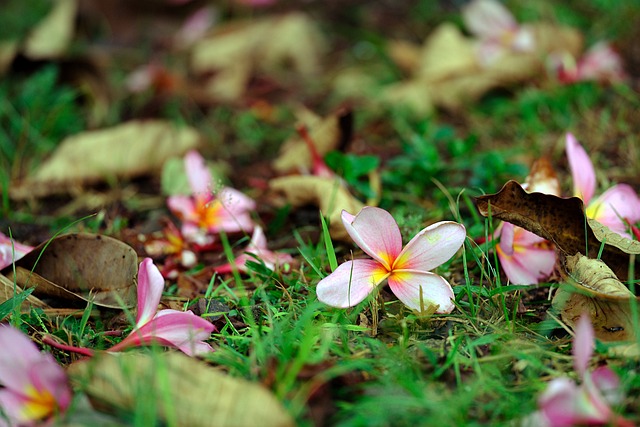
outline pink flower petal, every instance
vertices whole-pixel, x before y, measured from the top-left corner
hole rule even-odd
[[[396,222],[388,212],[382,209],[375,207],[365,206],[355,217],[344,210],[342,213],[342,221],[349,235],[360,248],[367,254],[383,265],[389,271],[393,263],[402,249],[402,237]]]
[[[587,314],[583,314],[578,321],[575,330],[575,338],[574,336],[572,351],[574,359],[574,369],[582,379],[587,371],[589,361],[593,353],[595,342],[595,337],[593,327]]]
[[[580,391],[577,385],[571,380],[567,378],[557,378],[550,382],[538,401],[539,408],[553,427],[570,427],[575,425],[579,422],[579,418],[574,408]]]
[[[507,9],[500,3],[494,0],[474,0],[462,9],[462,18],[468,31],[479,38],[499,38],[504,32],[517,30],[518,25],[515,19],[508,9]]]
[[[514,253],[510,256],[503,252],[500,246],[498,248],[498,256],[502,267],[511,283],[517,285],[525,285],[536,284],[551,274],[554,268],[556,261],[555,249],[544,249],[533,246],[514,248]]]
[[[212,181],[211,173],[210,172],[206,165],[205,160],[196,150],[191,150],[185,155],[184,160],[185,168],[190,187],[193,195],[200,197],[203,195],[210,195],[212,191],[211,187]]]
[[[197,222],[199,218],[193,199],[188,196],[175,195],[177,196],[171,196],[167,198],[167,205],[173,214],[183,221],[188,222]]]
[[[254,201],[239,191],[225,186],[220,192],[217,197],[222,205],[222,209],[220,210],[217,222],[209,227],[209,231],[216,233],[223,231],[231,233],[236,232],[249,232],[253,230],[255,224],[250,215],[251,211],[255,210],[256,206]]]
[[[628,238],[632,238],[627,231],[628,225],[624,220],[626,219],[633,223],[640,221],[640,199],[631,186],[624,184],[619,184],[610,188],[588,205],[586,209],[586,213],[588,217],[596,220],[608,227],[613,231]]]
[[[373,260],[363,259],[348,261],[342,264],[332,273],[319,282],[316,289],[316,293],[319,300],[324,303],[331,306],[341,308],[345,308],[354,306],[362,301],[383,281],[386,276],[386,272],[379,263]]]
[[[577,80],[594,80],[608,82],[623,81],[626,77],[622,59],[609,43],[601,41],[592,46],[579,61],[577,67]]]
[[[21,258],[27,253],[31,251],[33,247],[26,245],[20,243],[12,239],[0,232],[0,269],[10,265]]]
[[[249,252],[256,253],[261,250],[267,250],[267,242],[266,237],[263,230],[261,226],[255,226],[250,243],[247,247],[246,251]]]
[[[619,404],[623,401],[624,397],[623,393],[620,387],[620,380],[616,374],[607,366],[600,366],[593,371],[590,375],[590,379],[594,385],[602,394],[607,403],[614,405]]]
[[[15,390],[22,390],[31,383],[28,375],[29,367],[34,364],[47,357],[47,354],[40,353],[36,346],[28,337],[18,330],[12,327],[4,325],[0,325],[0,348],[6,350],[0,351],[0,383],[6,387]],[[8,352],[6,349],[12,349]],[[55,363],[53,359],[50,360]]]
[[[422,230],[405,246],[396,259],[393,268],[398,269],[428,271],[434,269],[450,259],[462,246],[466,237],[466,231],[464,226],[458,223],[450,221],[443,221],[430,225]]]
[[[191,356],[199,354],[201,350],[212,351],[211,347],[202,341],[209,338],[214,329],[214,325],[189,311],[183,312],[175,310],[161,310],[152,320],[138,329],[133,330],[129,336],[108,351],[117,351],[134,346],[147,345],[153,343],[177,348]]]
[[[455,307],[453,302],[454,296],[451,286],[445,279],[434,273],[419,271],[397,270],[388,279],[389,286],[395,295],[408,307],[419,312],[424,310],[428,310],[430,305],[439,305],[435,313],[450,313]]]
[[[164,280],[159,270],[153,263],[152,258],[145,258],[139,266],[137,292],[138,302],[138,311],[136,321],[136,325],[138,328],[147,323],[153,318],[157,311],[164,288]]]
[[[575,138],[573,134],[567,132],[566,139],[566,153],[568,160],[574,184],[574,195],[581,198],[586,206],[588,205],[594,195],[596,186],[596,179],[594,167],[589,157],[584,149]]]

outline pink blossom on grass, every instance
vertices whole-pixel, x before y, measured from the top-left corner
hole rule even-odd
[[[26,245],[20,243],[12,239],[0,232],[0,270],[10,265],[15,261],[21,258],[27,253],[31,251],[33,247]]]
[[[632,238],[628,231],[628,223],[634,224],[640,220],[640,199],[631,186],[624,184],[618,184],[610,188],[598,197],[594,198],[596,186],[596,179],[594,167],[585,150],[571,133],[566,134],[566,152],[574,184],[574,195],[581,198],[585,205],[585,212],[588,218],[596,220],[624,237]]]
[[[232,271],[234,266],[239,271],[244,273],[248,272],[247,262],[258,262],[262,261],[267,268],[273,271],[278,267],[284,266],[293,262],[293,257],[288,254],[280,252],[275,252],[268,250],[267,241],[262,227],[255,226],[251,240],[245,249],[244,253],[235,258],[233,265],[227,264],[214,268],[217,273],[228,273]]]
[[[510,223],[504,222],[496,232],[495,237],[501,238],[496,248],[500,263],[511,284],[522,285],[536,284],[550,276],[556,264],[556,256],[555,249],[543,238],[520,227],[515,226]]]
[[[570,54],[556,55],[550,58],[551,66],[561,83],[573,83],[579,81],[595,81],[611,83],[624,81],[627,77],[624,69],[623,62],[620,56],[609,43],[602,41],[592,46],[577,62]]]
[[[480,62],[484,65],[490,65],[507,51],[522,52],[533,51],[535,44],[533,33],[529,28],[519,25],[511,13],[499,2],[495,0],[474,0],[462,9],[462,16],[466,27],[470,33],[479,39],[478,54]]]
[[[57,363],[50,353],[42,353],[28,337],[18,330],[8,325],[0,325],[0,382],[0,407],[8,421],[8,425],[0,413],[0,425],[21,426],[41,425],[40,423],[54,416],[65,412],[71,401],[72,393],[65,372]]]
[[[539,411],[532,416],[539,426],[560,427],[580,426],[584,425],[593,426],[599,426],[612,425],[622,427],[633,426],[631,422],[619,416],[612,411],[611,405],[619,404],[623,398],[618,377],[612,370],[605,366],[598,367],[593,372],[589,372],[588,367],[594,348],[594,330],[587,315],[582,315],[576,326],[573,348],[574,369],[578,375],[580,383],[565,377],[555,379],[550,382],[538,401]]]
[[[319,300],[331,306],[343,308],[354,306],[362,301],[386,279],[394,294],[408,307],[419,312],[425,312],[432,306],[436,306],[436,313],[449,313],[456,307],[453,303],[454,294],[450,285],[443,277],[429,271],[448,261],[461,247],[466,235],[464,226],[455,222],[447,221],[439,222],[423,229],[403,248],[401,234],[397,224],[391,215],[385,210],[374,207],[365,207],[355,216],[342,210],[342,221],[348,233],[354,241],[371,259],[357,259],[343,263],[332,273],[319,282],[316,291]]]
[[[184,160],[190,187],[192,191],[192,196],[172,196],[168,198],[167,203],[169,208],[177,217],[183,221],[182,232],[185,237],[192,239],[202,238],[203,233],[238,232],[248,232],[253,230],[254,223],[250,216],[250,212],[255,209],[255,202],[237,190],[230,188],[223,188],[215,195],[211,192],[212,180],[211,174],[206,166],[203,157],[196,151],[192,150],[187,153]]]
[[[204,342],[214,330],[214,326],[208,321],[189,311],[184,312],[168,309],[157,311],[164,287],[164,280],[161,274],[150,258],[145,258],[140,264],[138,276],[138,311],[134,330],[122,341],[106,351],[118,351],[131,347],[153,344],[157,344],[176,348],[191,356],[198,355],[213,351],[210,345]]]

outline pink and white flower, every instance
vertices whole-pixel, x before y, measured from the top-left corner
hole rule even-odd
[[[14,262],[21,258],[33,249],[33,247],[26,245],[20,243],[8,237],[0,232],[0,270],[10,265]]]
[[[595,81],[611,83],[624,81],[627,77],[624,68],[622,59],[609,43],[602,41],[590,47],[577,62],[572,55],[568,54],[554,55],[550,57],[550,64],[561,83],[573,83],[579,81]]]
[[[184,160],[188,179],[192,192],[192,196],[172,196],[167,199],[168,208],[179,218],[183,221],[182,232],[185,237],[197,242],[201,241],[206,233],[235,232],[248,232],[253,230],[254,224],[249,213],[255,209],[255,202],[244,194],[234,189],[226,187],[221,189],[215,196],[211,190],[212,178],[203,158],[197,151],[192,150],[187,153]]]
[[[242,254],[235,258],[233,265],[229,264],[224,265],[214,268],[217,273],[227,273],[231,272],[234,266],[238,271],[247,273],[248,269],[246,265],[248,261],[257,262],[262,261],[267,268],[273,271],[277,268],[290,264],[294,261],[293,257],[289,254],[280,252],[274,252],[268,249],[266,237],[261,226],[255,226],[252,237],[250,242]]]
[[[23,426],[41,425],[40,423],[66,411],[71,402],[72,394],[65,372],[57,363],[51,354],[40,352],[36,346],[28,337],[18,330],[8,325],[0,325],[0,386],[0,404],[1,412],[5,415],[0,414],[0,425]]]
[[[580,380],[580,385],[569,378],[563,377],[552,380],[538,400],[539,411],[532,416],[539,426],[560,427],[566,427],[582,425],[596,426],[613,425],[621,427],[632,426],[631,422],[615,414],[610,406],[621,403],[623,397],[620,387],[620,381],[616,374],[606,366],[597,367],[593,372],[588,372],[588,365],[593,353],[594,345],[594,333],[592,325],[587,315],[582,315],[576,326],[573,348],[574,368]]]
[[[119,351],[129,347],[153,344],[157,344],[176,348],[191,356],[198,355],[213,351],[210,345],[204,342],[214,330],[213,324],[189,311],[184,312],[176,310],[168,309],[157,311],[164,287],[164,280],[160,272],[150,258],[145,258],[140,264],[138,276],[138,311],[134,330],[123,340],[106,351]]]
[[[566,152],[574,184],[574,195],[582,199],[585,205],[585,212],[587,217],[598,221],[620,235],[631,238],[628,232],[628,223],[634,224],[640,220],[640,199],[632,187],[626,184],[618,184],[608,189],[595,199],[596,179],[594,167],[585,150],[571,133],[566,134]]]
[[[495,0],[474,0],[462,9],[462,17],[466,27],[470,33],[479,39],[478,52],[478,57],[482,65],[489,66],[506,52],[528,52],[534,50],[535,44],[533,32],[525,26],[519,25],[513,16],[502,4]]]
[[[453,301],[454,295],[450,284],[442,277],[429,271],[449,260],[461,247],[466,235],[464,226],[455,222],[449,221],[438,222],[422,230],[403,248],[401,234],[397,224],[391,215],[385,210],[375,207],[365,207],[355,216],[342,210],[342,221],[348,233],[357,245],[373,259],[357,259],[343,263],[332,273],[319,282],[316,291],[319,300],[331,306],[343,308],[354,306],[362,301],[375,289],[386,280],[394,294],[408,307],[419,312],[425,312],[432,306],[436,306],[436,313],[450,313],[455,307]]]

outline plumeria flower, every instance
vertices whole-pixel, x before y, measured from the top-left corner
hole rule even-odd
[[[557,257],[553,245],[543,238],[522,228],[503,221],[494,234],[494,238],[500,239],[496,247],[497,254],[501,265],[510,283],[516,285],[529,285],[536,284],[550,276],[555,267]],[[548,194],[559,195],[560,191],[558,179],[547,159],[540,159],[534,165],[522,188],[529,192],[539,192]]]
[[[262,227],[256,225],[250,242],[242,254],[235,258],[233,265],[229,264],[224,265],[214,268],[217,273],[228,273],[232,271],[234,266],[238,271],[248,273],[247,261],[257,262],[262,261],[267,268],[273,271],[279,266],[285,266],[293,262],[293,257],[289,254],[279,252],[275,252],[268,250],[267,241]]]
[[[319,300],[331,306],[343,308],[354,306],[364,299],[386,279],[394,294],[408,307],[419,312],[425,312],[432,306],[436,306],[436,313],[449,313],[456,307],[453,303],[454,294],[450,285],[443,277],[428,271],[437,267],[451,258],[461,247],[467,234],[463,225],[449,221],[438,222],[422,230],[403,248],[400,230],[392,216],[385,210],[375,207],[365,207],[355,216],[342,210],[342,221],[349,235],[360,248],[373,259],[357,259],[343,263],[331,274],[320,281],[316,290]]]
[[[51,354],[40,352],[36,346],[28,337],[18,330],[8,325],[0,325],[0,384],[4,388],[0,388],[0,426],[29,426],[38,424],[56,415],[64,413],[71,402],[72,394],[65,372],[57,363]]]
[[[565,427],[582,425],[597,426],[606,425],[625,426],[633,426],[631,422],[617,415],[612,411],[611,406],[621,403],[624,397],[620,389],[620,381],[616,374],[606,366],[597,367],[593,372],[588,372],[588,365],[593,353],[594,345],[594,333],[592,325],[587,315],[583,315],[577,322],[573,347],[574,368],[580,380],[579,384],[568,378],[564,377],[552,380],[538,400],[539,411],[532,416],[538,426]]]
[[[15,261],[21,258],[27,253],[31,251],[33,247],[26,245],[20,243],[8,237],[0,232],[0,270],[10,265]]]
[[[525,285],[536,284],[550,276],[554,269],[556,262],[556,252],[552,245],[545,239],[520,227],[504,221],[494,236],[501,238],[496,247],[497,252],[500,263],[510,283],[516,285]]]
[[[177,277],[179,267],[189,268],[193,267],[197,262],[196,249],[201,247],[198,245],[194,245],[186,241],[182,234],[173,222],[168,221],[164,229],[162,238],[153,238],[146,242],[144,246],[147,254],[153,257],[161,256],[165,256],[164,267],[160,270],[164,278],[173,278]]]
[[[510,51],[517,52],[525,52],[532,51],[535,46],[533,33],[529,28],[519,25],[513,16],[502,4],[495,0],[474,0],[462,9],[462,18],[469,32],[479,39],[478,52],[478,57],[482,65],[489,66],[503,54]]]
[[[187,18],[179,30],[174,37],[175,43],[182,48],[187,48],[204,37],[208,31],[212,28],[217,19],[217,10],[211,6],[206,6],[199,9]]]
[[[624,81],[627,77],[624,69],[623,62],[620,56],[609,43],[602,41],[594,45],[576,62],[573,56],[567,53],[560,55],[555,55],[550,58],[551,66],[561,83],[573,83],[579,81],[619,82]]]
[[[216,196],[211,192],[212,180],[211,174],[202,157],[197,151],[191,150],[186,155],[184,161],[188,179],[192,192],[192,196],[172,196],[168,198],[167,203],[170,210],[183,221],[182,234],[189,239],[196,241],[203,238],[206,233],[235,232],[248,232],[253,230],[254,224],[250,216],[250,212],[255,209],[255,202],[237,190],[230,188],[222,188]]]
[[[164,286],[164,280],[160,272],[150,258],[145,258],[140,264],[138,276],[138,311],[136,319],[136,324],[130,335],[107,351],[119,351],[129,347],[148,345],[153,343],[176,348],[191,356],[198,355],[213,351],[210,345],[204,342],[214,330],[213,324],[189,311],[184,312],[176,310],[168,309],[157,311]]]
[[[574,195],[582,199],[585,205],[585,212],[587,217],[598,221],[613,231],[627,238],[632,238],[627,231],[628,223],[634,224],[640,220],[640,199],[631,186],[624,184],[619,184],[610,188],[598,197],[594,198],[596,183],[596,179],[594,167],[585,150],[571,133],[566,134],[566,152],[574,184]]]

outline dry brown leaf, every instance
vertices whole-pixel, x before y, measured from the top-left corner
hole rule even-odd
[[[527,176],[525,182],[525,187],[527,192],[539,192],[549,194],[557,195],[561,194],[560,184],[556,173],[548,157],[541,157],[535,161],[532,165],[530,172]]]
[[[597,222],[586,218],[582,201],[577,197],[566,198],[540,193],[527,193],[516,181],[509,181],[498,193],[475,198],[480,214],[512,223],[553,242],[559,251],[567,255],[583,254],[592,259],[600,258],[611,268],[616,276],[622,280],[628,280],[630,254],[640,254],[640,242],[628,240],[611,231]],[[634,271],[638,271],[638,262]],[[601,256],[597,257],[602,248]]]
[[[134,411],[139,405],[140,399],[144,399],[146,405],[156,409],[157,416],[168,425],[180,425],[193,427],[214,425],[220,427],[258,425],[268,427],[285,427],[294,425],[292,418],[270,391],[260,385],[238,378],[231,377],[196,359],[174,352],[155,354],[130,352],[117,354],[99,354],[88,360],[72,363],[67,371],[72,381],[86,392],[94,406],[106,412],[117,410]]]
[[[364,205],[347,190],[338,179],[313,176],[285,176],[270,180],[270,189],[276,192],[283,193],[288,203],[295,207],[299,207],[310,204],[318,206],[323,215],[329,218],[331,235],[334,239],[351,241],[341,221],[341,211],[345,210],[352,214],[357,214]]]
[[[0,274],[0,304],[14,297],[14,295],[22,293],[23,289],[4,275]],[[38,298],[30,294],[21,305],[21,312],[29,312],[33,308],[40,308],[44,309],[49,307],[48,305]]]
[[[634,296],[625,285],[621,283],[611,269],[601,260],[588,258],[580,254],[565,257],[565,267],[569,286],[563,286],[557,291],[552,304],[560,310],[562,320],[568,325],[573,328],[582,314],[587,313],[592,321],[596,337],[603,341],[623,341],[635,339],[634,325],[631,307],[631,301]]]
[[[16,262],[16,275],[13,274],[13,267],[9,266],[0,272],[11,281],[15,280],[23,288],[37,286],[32,295],[42,298],[62,299],[67,301],[90,300],[96,305],[113,308],[133,307],[136,303],[137,254],[131,247],[112,237],[82,233],[59,236],[38,246]]]
[[[73,37],[75,30],[75,23],[78,5],[77,0],[56,0],[52,9],[46,17],[41,21],[37,25],[25,41],[23,48],[23,53],[28,57],[35,60],[56,58],[64,54]]]
[[[105,129],[83,132],[66,138],[58,147],[52,156],[39,167],[34,176],[30,177],[21,185],[11,187],[10,194],[13,198],[19,199],[43,196],[68,189],[74,185],[103,181],[111,177],[128,178],[160,170],[164,162],[171,157],[180,156],[190,149],[197,147],[200,141],[200,136],[194,129],[187,127],[179,127],[171,123],[157,120],[135,121]]]
[[[306,126],[318,153],[322,157],[330,151],[337,149],[343,144],[350,140],[353,124],[353,115],[351,110],[343,108],[326,118],[321,118],[306,108],[302,108],[297,112],[297,117],[300,124]],[[283,174],[294,172],[299,173],[311,171],[312,165],[312,156],[306,143],[298,136],[294,136],[283,143],[278,157],[273,162],[273,167],[276,172]]]
[[[240,98],[243,94],[252,75],[257,72],[263,72],[271,74],[278,73],[286,66],[299,75],[307,78],[317,74],[320,69],[320,60],[324,46],[324,41],[320,32],[313,20],[303,13],[292,13],[282,16],[270,17],[243,23],[234,23],[219,27],[211,36],[196,43],[193,48],[191,66],[194,72],[201,75],[215,73],[202,90],[213,99],[232,102]]]

